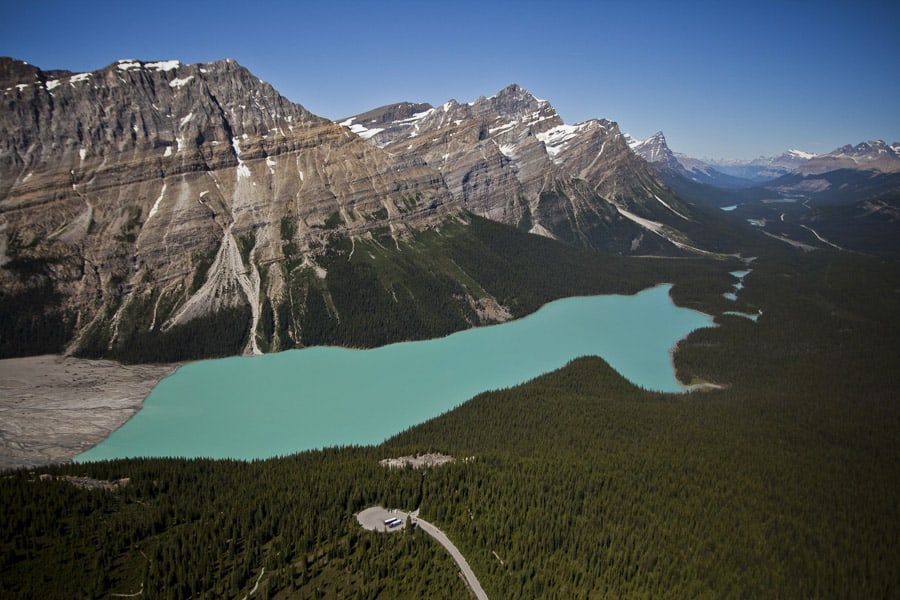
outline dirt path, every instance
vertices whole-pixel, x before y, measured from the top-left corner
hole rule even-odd
[[[433,538],[445,548],[457,564],[466,582],[478,600],[489,600],[474,573],[465,558],[455,545],[449,539],[444,532],[432,524],[418,517],[418,510],[411,513],[395,510],[391,511],[379,506],[374,506],[366,509],[358,514],[357,520],[362,527],[366,529],[384,532],[391,532],[398,531],[404,528],[407,517],[418,527]],[[405,524],[390,530],[384,525],[384,521],[393,517],[399,518]]]

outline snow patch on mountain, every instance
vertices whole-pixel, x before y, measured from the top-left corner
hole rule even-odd
[[[49,80],[44,84],[48,92],[55,89],[66,82],[74,86],[74,84],[86,81],[92,76],[92,73],[80,73],[72,75],[67,78],[63,78],[54,80]]]
[[[178,88],[183,87],[188,84],[194,79],[193,74],[184,78],[179,78],[173,79],[170,83],[169,81],[169,86],[173,88]]]
[[[133,59],[123,59],[118,61],[117,62],[117,68],[122,71],[128,71],[134,69],[141,69],[141,63]]]
[[[513,121],[514,122],[508,122],[504,124],[497,127],[491,128],[488,130],[490,135],[493,135],[507,131],[514,127],[517,123]]]
[[[500,152],[506,157],[511,159],[515,159],[516,155],[516,151],[517,147],[511,144],[498,144],[497,146]],[[449,156],[448,154],[444,156]]]
[[[410,117],[405,119],[401,119],[395,122],[401,124],[416,124],[436,111],[432,108],[421,112],[415,113]]]
[[[236,138],[232,138],[232,144],[238,164],[237,173],[238,178],[249,178],[251,174],[249,169],[241,159],[240,156],[241,151],[238,140]]]
[[[585,124],[572,125],[562,124],[535,135],[537,139],[544,143],[547,153],[554,162],[567,143],[576,137]]]
[[[160,193],[158,197],[155,201],[148,214],[145,224],[151,220],[158,211],[160,203],[162,201],[166,191],[166,183],[164,182]]]
[[[176,60],[169,60],[167,61],[163,61],[148,63],[145,66],[146,68],[161,71],[170,71],[176,69],[181,65],[180,61]]]
[[[685,220],[689,220],[687,217],[673,208],[656,194],[652,194],[660,204],[661,204],[667,209],[679,217]]]
[[[355,116],[339,123],[340,126],[347,127],[352,132],[358,135],[362,138],[366,140],[385,130],[382,128],[368,128],[359,123],[353,123]]]

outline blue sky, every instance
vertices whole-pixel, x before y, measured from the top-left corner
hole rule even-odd
[[[449,2],[250,1],[176,2],[2,0],[0,54],[19,58],[44,69],[97,70],[120,58],[201,62],[232,57],[287,96],[317,114],[335,119],[404,99],[439,104],[451,98],[466,102],[496,92],[514,81],[551,103],[568,124],[599,116],[617,121],[622,129],[641,139],[663,129],[672,149],[699,157],[747,158],[777,154],[791,147],[820,153],[868,139],[900,140],[900,1],[835,2],[804,0],[775,2],[605,1],[456,0]]]

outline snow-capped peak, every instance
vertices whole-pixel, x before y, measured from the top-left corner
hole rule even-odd
[[[818,155],[814,153],[811,153],[796,149],[790,149],[784,154],[794,157],[805,160],[810,160]]]
[[[651,163],[666,163],[676,168],[677,162],[667,144],[666,139],[662,131],[659,131],[645,140],[634,143],[629,142],[629,145],[633,151]]]

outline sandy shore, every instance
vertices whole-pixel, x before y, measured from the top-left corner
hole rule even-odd
[[[174,372],[178,365],[122,365],[113,361],[81,359],[52,355],[0,360],[0,469],[64,462],[100,442],[137,412],[143,401],[160,379]]]

